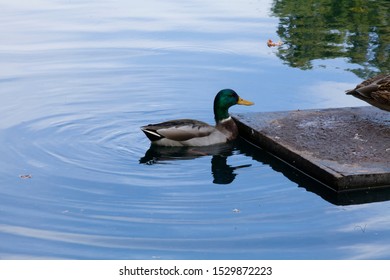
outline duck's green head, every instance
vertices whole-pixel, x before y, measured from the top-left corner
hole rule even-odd
[[[224,89],[220,91],[219,91],[214,100],[214,112],[215,120],[217,123],[222,120],[227,119],[229,116],[228,109],[232,106],[237,104],[240,105],[247,105],[245,106],[253,105],[254,103],[243,99],[240,97],[238,95],[234,90],[230,89]]]

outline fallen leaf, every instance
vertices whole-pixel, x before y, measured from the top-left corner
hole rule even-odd
[[[267,46],[270,47],[275,47],[283,45],[283,42],[280,41],[276,43],[277,42],[273,42],[270,38],[267,42]]]

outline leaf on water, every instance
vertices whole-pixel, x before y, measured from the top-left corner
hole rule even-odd
[[[275,47],[283,45],[283,42],[281,41],[277,42],[273,42],[270,38],[267,42],[267,46],[270,47]]]

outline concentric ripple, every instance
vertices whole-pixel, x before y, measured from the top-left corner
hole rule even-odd
[[[252,188],[228,188],[212,184],[212,154],[187,158],[184,154],[166,158],[156,157],[157,162],[153,165],[140,163],[148,149],[148,143],[140,130],[134,130],[138,125],[128,121],[140,117],[132,113],[123,112],[111,115],[109,120],[105,114],[56,114],[29,121],[8,129],[2,133],[2,140],[10,145],[2,151],[5,157],[13,159],[10,165],[3,164],[2,172],[11,175],[4,183],[9,186],[16,184],[23,189],[16,191],[10,188],[1,188],[2,206],[8,213],[7,218],[3,217],[0,222],[0,236],[20,241],[34,239],[36,245],[20,251],[9,245],[2,245],[5,257],[20,258],[33,258],[39,245],[41,256],[53,258],[106,258],[107,250],[115,248],[115,257],[150,258],[163,252],[165,258],[183,251],[183,244],[189,244],[195,254],[203,254],[209,243],[222,249],[235,240],[239,242],[241,238],[227,233],[225,240],[203,234],[216,224],[222,227],[243,223],[234,212],[246,201],[257,205],[253,196],[247,196]],[[225,165],[228,158],[233,159],[244,170],[252,165],[231,146],[218,148]],[[75,246],[89,248],[85,254],[71,248]],[[60,247],[62,251],[50,251],[52,244]],[[21,174],[29,174],[29,177],[21,178]],[[184,235],[191,227],[193,232]],[[6,202],[19,201],[17,205]],[[11,174],[19,169],[19,174]],[[175,234],[167,236],[167,231]]]

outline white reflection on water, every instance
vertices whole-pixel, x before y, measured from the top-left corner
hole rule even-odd
[[[300,91],[300,98],[308,100],[312,100],[312,104],[310,104],[310,107],[322,108],[343,107],[363,106],[367,106],[367,103],[364,102],[345,94],[346,90],[354,88],[357,84],[343,82],[327,81],[319,81],[314,84],[302,86],[302,91]]]
[[[271,1],[264,1],[253,3],[244,1],[217,1],[211,3],[207,1],[179,5],[174,1],[121,1],[95,1],[92,5],[88,2],[82,3],[77,3],[73,1],[59,1],[55,4],[51,1],[34,1],[27,4],[23,1],[12,1],[12,3],[2,4],[2,9],[5,14],[0,20],[0,31],[3,35],[4,40],[0,47],[0,51],[34,51],[55,49],[90,48],[137,48],[148,49],[187,46],[211,46],[217,49],[228,49],[241,53],[245,52],[256,56],[265,55],[268,51],[264,43],[259,50],[260,43],[258,34],[269,34],[275,28],[276,20],[261,21],[258,19],[267,17]],[[253,35],[251,39],[243,37],[240,41],[235,40],[229,41],[223,34],[235,34],[242,32]]]
[[[176,79],[189,72],[192,76],[187,75],[184,79],[201,80],[205,78],[194,76],[193,70],[202,71],[249,72],[253,70],[238,63],[194,63],[193,56],[206,57],[211,55],[220,56],[233,56],[233,60],[240,60],[247,56],[277,60],[266,46],[265,38],[272,35],[277,19],[266,19],[271,3],[267,1],[255,2],[218,1],[211,3],[205,1],[194,4],[189,3],[179,4],[174,1],[96,1],[92,4],[88,2],[66,1],[14,1],[0,4],[4,15],[0,20],[0,31],[2,35],[0,47],[0,67],[2,90],[0,95],[5,112],[0,121],[0,127],[8,127],[24,121],[40,117],[40,112],[45,111],[47,116],[60,111],[68,112],[73,109],[66,105],[85,103],[97,104],[108,96],[105,92],[124,89],[118,81],[126,85],[131,84],[133,88],[127,89],[134,96],[138,92],[147,90],[169,91],[166,81]],[[172,105],[159,99],[158,108],[166,108]],[[132,106],[128,103],[128,109],[137,110],[141,106]],[[23,116],[13,112],[24,111]],[[150,102],[143,106],[156,106]],[[180,82],[175,81],[175,87],[180,86]],[[184,70],[186,62],[191,66]],[[212,89],[213,94],[218,89]]]
[[[390,245],[382,239],[387,239],[388,235],[388,231],[390,223],[389,219],[385,217],[375,217],[373,218],[369,218],[365,221],[363,221],[345,225],[340,231],[346,233],[354,233],[355,236],[360,236],[360,242],[356,242],[352,245],[342,246],[338,249],[345,251],[349,251],[351,255],[351,259],[388,259],[388,254],[390,249]]]

